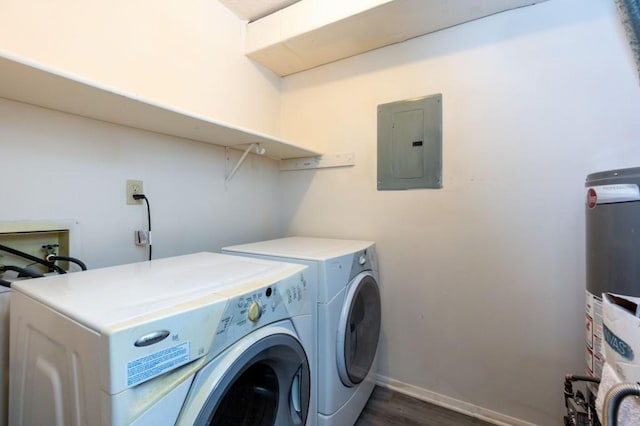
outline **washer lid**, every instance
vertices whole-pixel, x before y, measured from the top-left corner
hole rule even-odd
[[[376,243],[367,241],[315,238],[295,237],[278,239],[254,243],[233,246],[222,248],[226,252],[238,252],[262,255],[280,256],[298,259],[321,261],[350,254],[367,249]]]
[[[199,253],[188,255],[53,276],[21,281],[11,288],[41,302],[96,331],[103,332],[115,324],[126,322],[144,316],[146,322],[151,317],[160,318],[170,316],[177,310],[192,309],[204,304],[214,304],[219,300],[222,309],[230,296],[255,288],[270,285],[302,270],[305,266],[211,253]]]

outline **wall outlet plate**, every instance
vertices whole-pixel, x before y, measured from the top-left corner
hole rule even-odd
[[[139,180],[127,180],[126,185],[126,199],[128,205],[138,205],[142,204],[142,199],[136,201],[133,197],[134,194],[144,194],[143,187],[143,181]]]

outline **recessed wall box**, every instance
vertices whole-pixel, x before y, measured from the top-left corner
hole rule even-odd
[[[46,221],[0,221],[0,244],[26,253],[44,260],[48,252],[44,247],[49,246],[53,247],[51,254],[62,256],[72,256],[78,251],[77,242],[72,232],[77,228],[78,222],[74,220],[64,220]],[[34,263],[31,261],[4,251],[0,249],[0,264],[22,267],[26,267]],[[57,262],[64,269],[69,269],[69,262]],[[37,269],[41,266],[33,265]],[[46,269],[41,271],[46,272]]]
[[[378,105],[377,137],[378,159],[378,190],[399,190],[423,188],[442,188],[442,94],[437,94],[430,96]]]

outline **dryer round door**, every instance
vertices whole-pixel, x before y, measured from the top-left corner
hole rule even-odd
[[[226,426],[231,425],[254,426],[280,425],[284,426],[305,425],[308,414],[310,395],[310,372],[308,360],[300,343],[289,334],[273,334],[261,339],[242,352],[209,395],[193,424],[198,425],[211,425]]]
[[[355,386],[366,378],[376,355],[381,325],[381,302],[378,284],[371,272],[361,272],[347,285],[347,292],[338,325],[337,358],[339,375],[344,385],[350,387]]]

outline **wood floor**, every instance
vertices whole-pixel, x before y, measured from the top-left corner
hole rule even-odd
[[[457,426],[478,425],[493,426],[490,423],[449,410],[381,387],[377,386],[359,418],[354,426],[389,426],[393,425],[412,426]]]

